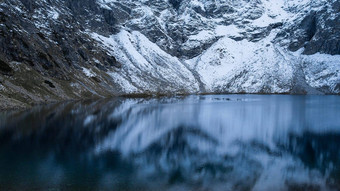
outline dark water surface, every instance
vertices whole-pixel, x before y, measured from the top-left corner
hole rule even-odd
[[[312,190],[340,190],[340,96],[299,96],[277,95],[208,95],[152,99],[128,98],[82,102],[69,102],[36,107],[27,111],[10,111],[0,113],[0,190],[166,190]]]

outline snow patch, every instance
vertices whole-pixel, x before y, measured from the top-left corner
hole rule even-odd
[[[289,91],[290,83],[293,77],[293,67],[289,61],[285,61],[273,46],[268,46],[272,37],[273,39],[275,34],[271,34],[271,38],[260,41],[256,43],[250,42],[246,40],[240,41],[236,41],[226,37],[222,38],[200,56],[186,61],[190,67],[198,72],[206,86],[207,92],[226,92],[237,93],[241,92],[256,93],[262,91],[266,91],[274,93],[283,93]]]
[[[306,77],[307,83],[311,86],[315,88],[319,88],[321,89],[325,87],[330,87],[330,91],[336,93],[340,93],[340,55],[331,55],[316,53],[318,54],[310,55],[302,55],[301,57],[303,64],[304,72]]]
[[[212,31],[202,30],[204,31],[200,31],[198,34],[190,36],[189,39],[190,40],[196,40],[201,41],[213,38],[214,37],[214,33]]]
[[[111,55],[115,57],[119,63],[124,63],[119,72],[119,74],[113,71],[108,72],[109,75],[113,77],[114,81],[122,86],[123,92],[130,93],[160,92],[158,91],[177,93],[175,92],[187,91],[186,93],[194,92],[198,91],[198,84],[192,73],[183,65],[179,59],[168,54],[161,49],[154,43],[153,43],[138,31],[129,32],[122,30],[120,33],[106,37],[100,35],[96,33],[91,33],[90,35],[109,51]]]
[[[205,11],[205,8],[203,3],[198,1],[199,0],[192,0],[190,3],[195,7],[200,7],[202,11]]]
[[[84,67],[82,67],[83,71],[84,74],[88,77],[95,77],[96,76],[94,72],[90,69],[88,69]]]
[[[110,6],[107,5],[109,4],[117,1],[113,0],[97,0],[97,2],[100,6],[101,8],[109,10],[112,10]]]
[[[234,25],[225,26],[223,25],[217,25],[217,27],[215,29],[215,34],[218,36],[239,36],[240,29],[239,29]]]
[[[49,17],[55,20],[57,20],[58,19],[60,14],[54,9],[52,8],[53,9],[49,10],[48,15]]]

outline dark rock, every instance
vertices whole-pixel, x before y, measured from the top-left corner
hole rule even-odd
[[[282,22],[280,22],[276,23],[270,24],[271,29],[275,29],[280,27],[284,25],[283,24]]]
[[[0,60],[0,73],[6,75],[12,75],[13,71],[13,69],[4,61]]]
[[[44,35],[45,34],[43,34],[40,32],[37,33],[37,34],[41,39],[45,40],[46,39]]]
[[[40,52],[39,52],[37,56],[41,63],[41,66],[46,70],[52,69],[53,67],[53,66],[49,60],[48,55],[46,53]]]
[[[84,50],[80,49],[78,49],[78,52],[81,57],[86,61],[88,61],[88,57]]]
[[[303,19],[299,25],[299,26],[298,30],[302,30],[301,31],[296,38],[289,46],[289,50],[294,51],[296,51],[301,48],[309,41],[313,38],[316,32],[317,28],[316,16],[316,12],[312,11]]]
[[[309,15],[302,20],[301,27],[305,32],[307,42],[308,41],[310,41],[314,36],[317,30],[316,14],[313,10]]]
[[[270,31],[271,30],[262,30],[264,31],[259,31],[261,32],[251,34],[249,40],[252,42],[257,42],[264,38],[265,37],[269,35]]]
[[[340,92],[340,81],[335,87],[334,89],[339,92]]]
[[[117,68],[121,68],[122,66],[122,64],[117,61],[115,57],[111,56],[109,57],[107,57],[106,60],[109,66],[112,66]]]
[[[109,24],[110,25],[115,25],[117,22],[117,18],[116,20],[115,15],[113,11],[112,10],[102,9],[103,14],[105,22]]]
[[[20,0],[27,10],[31,12],[32,11],[33,11],[35,7],[35,3],[34,2],[36,1],[32,0]]]
[[[229,37],[232,39],[236,41],[241,41],[245,38],[243,37]]]
[[[96,77],[91,77],[91,79],[98,83],[100,83],[102,81]]]
[[[173,7],[175,9],[179,9],[179,8],[181,5],[182,0],[169,0],[169,2]]]
[[[98,63],[96,63],[95,66],[99,69],[105,72],[109,71],[106,69],[108,68],[104,68],[106,67]]]
[[[295,51],[303,47],[305,48],[303,54],[309,55],[314,54],[319,52],[327,54],[336,55],[340,54],[340,16],[339,12],[340,2],[338,1],[334,1],[331,6],[331,9],[324,9],[316,12],[312,11],[303,19],[301,21],[297,26],[293,26],[285,31],[288,34],[286,38],[291,38],[292,40],[288,50]],[[328,15],[334,15],[331,17]]]
[[[45,80],[44,83],[48,85],[50,86],[48,87],[55,88],[55,85],[51,82],[47,80]]]

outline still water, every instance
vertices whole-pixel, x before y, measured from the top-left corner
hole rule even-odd
[[[27,111],[9,111],[0,113],[0,190],[156,190],[311,190],[340,190],[340,96],[299,96],[277,95],[205,95],[167,98],[121,98],[82,102],[70,102],[39,106]]]

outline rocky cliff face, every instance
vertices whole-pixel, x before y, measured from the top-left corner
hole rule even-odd
[[[137,1],[119,0],[1,0],[0,7],[0,85],[1,106],[11,106],[48,101],[132,94],[175,94],[208,93],[314,93],[340,94],[340,2],[335,0],[243,0],[239,1],[221,0],[212,1],[202,0],[143,0]]]

